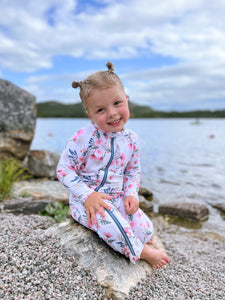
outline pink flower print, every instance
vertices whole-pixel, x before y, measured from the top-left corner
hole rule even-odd
[[[102,151],[99,149],[98,148],[96,152],[98,155],[102,155]]]
[[[140,220],[141,217],[141,213],[138,211],[136,215]]]
[[[127,170],[132,170],[133,168],[130,164],[128,167],[127,165]]]
[[[113,180],[113,176],[114,177],[112,174],[109,178],[111,179],[109,180]]]
[[[95,145],[99,146],[100,145],[102,144],[102,139],[97,139],[95,143]]]
[[[130,232],[129,227],[125,227],[124,230],[128,236],[131,236],[131,230]]]
[[[67,175],[69,173],[67,173],[62,170],[58,170],[59,175],[62,176],[62,177]]]
[[[77,139],[76,135],[73,139],[73,142],[76,143],[77,143]]]
[[[123,152],[120,157],[122,162],[124,162],[125,158],[125,154]]]
[[[84,161],[84,157],[79,157],[78,159],[79,163],[82,163]]]
[[[77,142],[77,138],[85,131],[82,129],[78,131],[73,138],[73,140],[76,144]]]
[[[75,167],[71,165],[69,165],[69,169],[74,170],[75,170]]]
[[[125,154],[123,152],[120,157],[121,161],[121,166],[125,165],[124,164],[125,158]]]
[[[147,219],[146,223],[149,228],[151,228],[151,225],[149,221]]]
[[[137,225],[137,221],[136,223],[134,220],[130,222],[130,226],[133,228]]]
[[[132,149],[133,147],[132,143],[129,143],[128,146],[129,149]]]
[[[129,256],[130,251],[128,247],[126,245],[124,248],[124,252],[125,256]]]
[[[91,161],[92,160],[98,159],[98,158],[95,154],[91,154],[90,157]]]
[[[107,232],[104,233],[104,234],[107,238],[111,238],[112,237],[111,233]]]
[[[76,135],[77,136],[79,136],[84,133],[84,129],[80,129],[80,131],[79,129]]]
[[[134,262],[138,261],[138,257],[135,256],[135,258],[133,255],[132,259]]]
[[[132,188],[134,186],[131,184],[129,184],[128,188]]]

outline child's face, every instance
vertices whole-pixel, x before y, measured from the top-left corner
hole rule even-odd
[[[118,132],[122,130],[125,124],[129,118],[128,97],[121,88],[115,85],[109,88],[101,90],[102,89],[96,89],[92,95],[88,98],[86,102],[87,110],[87,115],[101,130],[111,132]]]

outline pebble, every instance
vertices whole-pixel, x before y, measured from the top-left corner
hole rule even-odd
[[[44,216],[34,215],[27,216],[21,215],[17,216],[0,212],[0,299],[15,299],[56,300],[67,299],[71,300],[100,299],[106,300],[104,288],[97,284],[95,277],[87,270],[80,267],[73,257],[64,256],[59,240],[55,237],[46,235],[45,230],[55,222]],[[225,241],[206,234],[204,236],[180,230],[176,225],[166,226],[159,220],[153,220],[157,234],[162,240],[171,262],[167,266],[155,271],[131,290],[126,300],[136,300],[185,299],[208,299],[212,300],[225,299]]]

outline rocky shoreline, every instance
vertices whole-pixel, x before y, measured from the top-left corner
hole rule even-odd
[[[47,234],[47,229],[55,224],[53,220],[36,214],[48,203],[59,201],[68,203],[68,191],[58,182],[54,181],[56,166],[59,156],[46,150],[29,150],[34,135],[36,119],[36,108],[34,96],[5,80],[0,80],[0,91],[3,101],[0,105],[1,118],[2,120],[0,138],[0,160],[9,157],[16,157],[21,160],[31,175],[37,178],[47,177],[47,179],[15,183],[13,193],[15,197],[0,204],[0,298],[17,300],[24,299],[46,299],[50,300],[67,299],[75,300],[90,299],[111,299],[104,287],[98,284],[97,279],[90,270],[80,266],[74,257],[65,252],[61,242],[57,236]],[[162,240],[167,253],[170,258],[170,263],[162,269],[148,273],[147,277],[130,289],[129,294],[122,299],[134,300],[145,299],[225,299],[225,239],[218,235],[201,232],[183,230],[177,226],[167,223],[164,218],[152,214],[156,234]],[[209,216],[207,208],[199,204],[185,204],[171,203],[167,206],[160,206],[161,213],[174,212],[180,217],[190,217],[199,221]],[[152,202],[147,201],[142,193],[140,205],[146,212],[152,212],[153,208]],[[224,211],[224,203],[218,203],[215,207],[220,210]]]
[[[15,215],[8,213],[0,213],[0,243],[1,247],[0,256],[0,299],[7,299],[76,299],[112,299],[106,295],[106,290],[101,286],[97,284],[96,278],[87,270],[79,266],[74,259],[64,253],[59,240],[54,236],[46,235],[46,230],[55,223],[47,217],[35,215]],[[219,236],[199,233],[192,231],[185,231],[174,225],[169,224],[161,217],[152,217],[156,233],[163,242],[171,261],[167,266],[155,271],[129,291],[129,295],[126,299],[208,299],[224,299],[225,293],[225,239]]]

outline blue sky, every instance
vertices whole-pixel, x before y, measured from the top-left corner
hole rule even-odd
[[[225,0],[195,0],[101,0],[84,1],[68,0],[48,0],[42,1],[28,0],[0,0],[0,77],[10,81],[36,96],[36,102],[42,102],[48,100],[55,100],[66,103],[80,102],[78,91],[71,88],[71,82],[82,80],[91,73],[100,70],[106,70],[105,64],[109,61],[113,61],[115,71],[121,78],[132,102],[150,106],[154,109],[169,111],[173,110],[182,111],[211,109],[209,110],[225,109]]]

